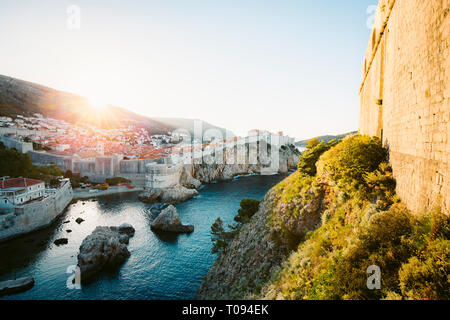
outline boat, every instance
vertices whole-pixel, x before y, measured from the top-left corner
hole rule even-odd
[[[129,189],[134,189],[135,188],[134,185],[130,184],[126,185],[126,188]]]
[[[109,184],[105,184],[107,183],[103,184],[98,184],[93,187],[94,189],[103,190],[107,190],[109,188]]]

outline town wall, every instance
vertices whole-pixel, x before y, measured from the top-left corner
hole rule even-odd
[[[4,136],[0,136],[0,142],[2,142],[5,147],[9,149],[15,149],[19,152],[24,153],[26,153],[33,150],[33,144],[30,142],[25,142]]]
[[[437,206],[441,207],[442,211],[449,215],[450,205],[450,70],[450,0],[380,0],[374,25],[363,64],[363,81],[360,88],[360,114],[359,125],[360,133],[380,137],[390,153],[390,160],[397,183],[397,193],[410,209],[419,214]]]
[[[35,201],[15,208],[14,212],[6,214],[0,214],[0,242],[50,225],[65,209],[70,203],[73,197],[73,192],[69,181],[66,181],[64,185],[59,189],[55,190],[55,193],[41,201]]]

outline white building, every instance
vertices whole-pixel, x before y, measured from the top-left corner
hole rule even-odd
[[[254,139],[267,141],[267,143],[279,145],[279,146],[284,145],[293,144],[296,138],[292,138],[286,135],[284,135],[282,131],[280,131],[276,133],[272,133],[266,130],[262,130],[254,129],[249,131],[248,132],[248,136]]]
[[[97,142],[96,149],[96,151],[98,154],[103,156],[104,154],[104,143],[100,142]]]
[[[62,152],[66,150],[70,149],[70,145],[66,144],[60,144],[56,146],[56,150]]]
[[[0,201],[1,207],[15,206],[20,205],[33,200],[43,197],[45,194],[45,184],[43,181],[25,178],[10,178],[2,177],[0,183]]]

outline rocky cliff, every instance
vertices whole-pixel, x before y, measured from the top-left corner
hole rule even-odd
[[[253,216],[250,222],[244,225],[236,237],[219,257],[211,268],[198,290],[197,299],[242,299],[255,298],[261,289],[281,267],[294,246],[298,243],[296,239],[302,239],[308,231],[313,230],[320,224],[321,215],[325,208],[325,193],[323,187],[319,185],[312,187],[302,196],[287,202],[283,201],[283,189],[298,179],[298,174],[293,174],[268,192],[260,204],[258,212]],[[298,209],[296,215],[290,215],[294,208]],[[277,218],[281,218],[283,225],[276,223]]]
[[[252,150],[258,150],[258,145],[245,144],[245,145],[235,147],[222,150],[221,154],[209,154],[202,157],[201,163],[185,164],[179,164],[174,174],[174,180],[176,184],[169,187],[159,188],[150,188],[145,192],[139,195],[140,200],[147,203],[163,202],[168,203],[176,203],[188,200],[199,194],[196,190],[203,184],[210,183],[214,181],[229,181],[238,175],[261,174],[274,174],[278,173],[285,174],[291,169],[295,169],[298,161],[298,153],[294,146],[282,146],[277,152],[275,159],[276,163],[266,155],[255,153],[254,161],[249,160]],[[265,146],[270,150],[270,145]],[[239,154],[244,156],[239,158]]]
[[[270,154],[268,155],[263,152],[255,152],[261,148],[260,145],[264,143],[260,141],[257,145],[247,144],[224,150],[220,157],[220,161],[217,161],[217,155],[212,155],[204,156],[201,164],[195,164],[185,165],[180,176],[180,183],[188,187],[193,186],[197,188],[198,182],[203,183],[209,183],[213,181],[228,181],[233,179],[236,175],[259,174],[274,174],[278,173],[285,174],[291,169],[296,169],[299,154],[294,146],[281,146],[277,151],[277,157],[271,158]],[[272,147],[268,143],[263,147],[271,152]],[[251,157],[254,150],[254,158]]]
[[[302,154],[300,161],[305,166],[311,165],[317,167],[317,173],[309,174],[303,170],[298,170],[268,192],[250,221],[244,224],[231,240],[224,239],[226,245],[209,271],[198,290],[197,299],[356,299],[449,299],[448,276],[450,269],[450,218],[437,209],[421,217],[414,216],[395,195],[395,183],[390,166],[386,161],[387,151],[382,148],[380,139],[357,135],[348,137],[324,153],[318,152],[324,145],[312,146]],[[371,290],[368,285],[368,269],[371,265],[379,267],[382,273],[382,290]]]

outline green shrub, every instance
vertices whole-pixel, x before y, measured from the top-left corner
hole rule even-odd
[[[131,180],[121,177],[114,177],[112,178],[108,178],[106,179],[106,183],[112,186],[118,185],[120,183],[130,183],[131,181]]]
[[[447,300],[450,299],[450,281],[449,277],[450,273],[450,240],[441,238],[433,241],[421,255],[410,258],[408,263],[403,265],[399,273],[399,277],[401,292],[405,298],[417,300],[420,299],[443,299]]]
[[[395,200],[395,192],[396,182],[393,176],[392,169],[389,163],[383,161],[379,166],[379,167],[376,171],[365,174],[364,177],[366,183],[370,190],[369,198],[376,197],[380,201],[381,201],[384,207],[382,209],[387,209]]]
[[[255,199],[242,199],[240,203],[240,209],[238,209],[238,215],[235,216],[234,220],[239,223],[243,224],[247,223],[250,219],[258,210],[260,201]]]
[[[405,263],[414,252],[414,248],[412,244],[409,240],[413,232],[413,228],[410,214],[404,206],[395,206],[387,211],[377,213],[372,217],[367,225],[360,226],[357,232],[356,231],[354,244],[348,247],[344,252],[336,267],[335,281],[336,285],[333,291],[339,292],[342,297],[353,299],[381,299],[386,291],[394,291],[398,290],[399,281],[398,278],[398,271],[403,263]],[[382,277],[382,290],[369,290],[366,285],[367,276],[366,269],[372,265],[376,265],[381,269]]]
[[[296,246],[289,246],[291,254],[281,267],[262,288],[259,297],[274,299],[385,299],[389,300],[412,299],[449,299],[450,267],[450,218],[437,210],[416,217],[398,199],[395,193],[395,182],[390,165],[387,161],[387,150],[383,149],[380,139],[357,135],[346,138],[323,154],[317,163],[317,176],[305,174],[311,166],[301,165],[303,172],[294,173],[274,188],[275,196],[269,216],[269,224],[272,233],[283,240],[290,239],[298,240],[298,235],[294,231],[305,224],[306,218],[319,214],[321,225],[316,229],[312,227],[301,241],[293,242]],[[367,267],[377,265],[381,271],[381,290],[368,290],[367,285],[368,276]],[[320,147],[318,141],[311,141],[308,151]]]
[[[336,145],[336,141],[332,140],[328,142],[323,141],[319,143],[318,138],[313,139],[309,140],[305,151],[301,155],[297,167],[299,172],[304,175],[309,176],[315,176],[317,172],[316,164],[321,155],[335,145]]]
[[[357,135],[353,135],[344,139],[338,144],[323,154],[318,164],[318,171],[321,176],[327,177],[345,194],[351,197],[355,196],[365,200],[371,195],[371,189],[366,179],[368,174],[378,169],[381,163],[387,159],[387,150],[383,148],[380,138]]]

